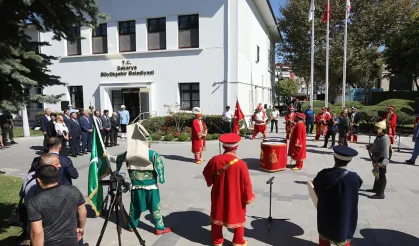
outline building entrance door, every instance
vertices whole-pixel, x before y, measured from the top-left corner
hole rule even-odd
[[[116,90],[112,91],[112,101],[113,107],[119,109],[122,104],[126,106],[126,110],[128,110],[130,114],[130,122],[134,121],[139,115],[140,120],[149,118],[149,88],[126,88],[128,89]]]
[[[130,114],[130,121],[133,121],[139,114],[140,103],[139,92],[135,92],[127,91],[128,92],[123,92],[123,102],[126,107],[126,110],[128,110]]]

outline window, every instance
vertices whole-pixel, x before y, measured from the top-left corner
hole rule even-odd
[[[200,83],[182,83],[178,86],[180,87],[181,109],[182,110],[192,110],[193,107],[199,107],[200,105],[199,84]]]
[[[257,54],[256,63],[258,63],[260,59],[260,48],[261,47],[257,46]]]
[[[107,25],[105,22],[92,30],[92,44],[93,54],[97,54],[106,53],[108,52],[107,45]]]
[[[119,22],[119,48],[120,52],[124,52],[135,51],[136,49],[136,41],[135,30],[136,26],[135,25],[135,21],[125,21],[123,22]]]
[[[73,42],[67,41],[67,54],[68,56],[81,55],[81,48],[80,31],[80,27],[73,27],[71,31],[72,31],[77,38],[77,40]]]
[[[77,109],[84,108],[83,97],[83,86],[69,86],[70,102],[73,106],[73,108]]]
[[[149,19],[148,22],[148,49],[151,50],[159,50],[166,49],[166,18],[158,18],[154,19]]]
[[[199,46],[199,15],[195,14],[197,15],[191,15],[179,16],[178,25],[179,23],[179,48],[198,48]]]

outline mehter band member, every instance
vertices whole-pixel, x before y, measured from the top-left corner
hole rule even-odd
[[[327,126],[328,128],[327,122],[330,118],[331,117],[326,108],[324,106],[322,109],[322,112],[317,115],[316,118],[316,131],[315,140],[313,141],[317,141],[321,138],[319,137],[322,136],[326,134],[327,132]]]
[[[352,142],[353,139],[353,144],[354,143],[357,143],[358,137],[359,126],[360,118],[360,113],[358,112],[356,107],[352,107],[351,110],[351,114],[349,118],[350,122],[349,133],[348,131],[347,141]],[[352,137],[353,135],[353,138]]]
[[[108,158],[111,162],[115,162],[117,166],[117,170],[119,170],[124,162],[126,162],[128,168],[128,172],[132,183],[131,193],[130,214],[130,218],[135,226],[138,226],[141,213],[149,210],[155,222],[155,234],[159,235],[170,232],[171,228],[165,226],[163,220],[161,209],[159,188],[157,183],[163,184],[165,183],[164,170],[164,164],[159,154],[149,148],[149,160],[152,165],[152,170],[139,170],[129,169],[129,165],[126,161],[127,151],[117,156],[112,156],[105,153],[104,156]],[[130,225],[128,225],[128,230],[133,231]],[[148,142],[150,144],[150,138]]]
[[[397,115],[394,113],[395,107],[391,105],[387,107],[387,111],[384,115],[382,119],[386,121],[387,129],[387,133],[391,140],[391,144],[394,144],[394,139],[396,135],[396,129],[397,119]]]
[[[384,199],[385,197],[384,193],[387,182],[386,177],[386,168],[389,162],[391,149],[390,138],[385,132],[387,128],[385,120],[375,123],[375,128],[377,132],[377,136],[372,145],[368,145],[367,147],[370,152],[370,156],[372,160],[374,169],[373,168],[373,172],[375,179],[373,189],[368,190],[368,192],[373,192],[377,194],[368,197],[374,199]]]
[[[191,111],[195,114],[195,118],[192,123],[192,151],[194,154],[194,160],[196,164],[201,164],[203,160],[202,158],[202,154],[205,149],[206,143],[207,128],[203,120],[202,119],[202,113],[200,108],[198,107],[194,107]]]
[[[305,114],[298,112],[296,114],[295,121],[295,125],[292,131],[290,139],[289,146],[288,154],[291,158],[292,159],[296,161],[296,167],[292,168],[292,170],[301,170],[303,166],[303,162],[306,158],[306,130],[304,121],[305,117]]]
[[[288,109],[288,113],[285,117],[286,127],[286,139],[289,140],[290,135],[292,131],[292,129],[295,123],[295,118],[296,114],[295,113],[295,109],[293,105],[291,105]]]
[[[262,103],[259,103],[257,108],[254,113],[251,120],[255,122],[254,127],[252,138],[252,140],[255,139],[255,138],[258,133],[262,133],[265,139],[266,137],[266,123],[267,117],[266,113],[263,109]]]
[[[246,220],[246,205],[251,203],[255,198],[252,188],[252,185],[248,169],[247,164],[236,156],[236,152],[238,144],[241,139],[239,135],[232,133],[221,135],[220,140],[223,144],[225,151],[223,154],[213,157],[208,163],[204,169],[203,174],[207,183],[208,187],[212,186],[211,197],[211,222],[212,240],[214,245],[219,246],[223,245],[224,240],[222,230],[223,226],[234,230],[233,246],[247,245],[247,241],[244,240],[244,227]]]
[[[330,246],[331,244],[341,246],[349,246],[354,234],[357,225],[358,215],[358,201],[359,197],[358,192],[363,182],[357,173],[346,170],[346,167],[353,157],[357,156],[358,152],[351,148],[344,146],[337,146],[333,147],[334,153],[335,166],[332,168],[326,168],[319,172],[313,181],[314,189],[318,197],[317,208],[317,221],[319,237],[319,246]]]

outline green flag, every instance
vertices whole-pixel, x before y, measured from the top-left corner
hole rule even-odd
[[[95,212],[98,217],[102,211],[103,207],[103,188],[98,182],[103,178],[110,174],[111,171],[106,158],[103,157],[105,150],[103,147],[101,140],[101,136],[97,132],[95,127],[93,127],[92,148],[91,156],[90,161],[88,181],[88,201],[92,208]]]

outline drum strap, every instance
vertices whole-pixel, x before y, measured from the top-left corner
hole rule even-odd
[[[345,177],[349,172],[350,171],[346,170],[336,179],[336,181],[324,188],[326,189],[323,190],[327,190],[331,188],[336,185],[339,181]]]
[[[238,162],[238,158],[235,158],[235,159],[231,161],[227,164],[217,171],[218,172],[214,175],[213,179],[215,180],[218,177],[226,170],[231,166],[237,162]]]

